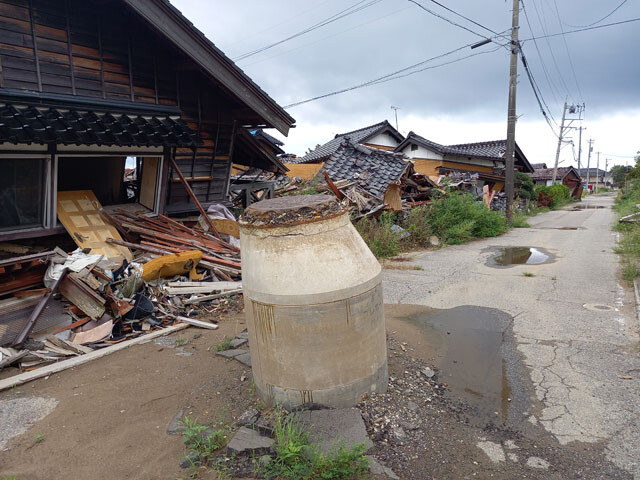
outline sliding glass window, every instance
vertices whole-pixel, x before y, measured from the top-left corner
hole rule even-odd
[[[0,231],[17,230],[43,226],[44,222],[45,171],[46,159],[12,158],[0,158]]]

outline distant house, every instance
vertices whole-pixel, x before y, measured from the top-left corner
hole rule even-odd
[[[416,172],[430,176],[439,176],[455,170],[477,173],[479,182],[486,184],[494,191],[501,191],[504,186],[504,171],[505,167],[504,156],[506,149],[506,140],[450,145],[442,145],[427,139],[411,131],[404,140],[396,148],[396,152],[400,152],[413,160]],[[515,161],[516,170],[528,173],[533,173],[534,169],[520,148],[516,144]]]
[[[312,178],[320,169],[324,163],[331,155],[337,151],[344,139],[348,137],[351,142],[369,147],[383,150],[392,151],[405,139],[386,119],[385,121],[356,130],[336,135],[333,139],[326,143],[317,147],[300,159],[297,159],[292,163],[285,164],[290,171],[289,176],[298,176],[304,178]]]
[[[582,182],[578,170],[572,166],[570,167],[559,167],[557,170],[556,182],[560,182],[568,187],[573,198],[581,198],[582,192]],[[554,168],[536,170],[531,176],[535,185],[552,186]]]
[[[605,186],[610,187],[612,184],[611,178],[606,171],[598,168],[580,168],[579,172],[583,182],[587,187],[588,189],[593,190],[595,187],[596,183],[600,186]]]
[[[546,163],[535,163],[537,164],[532,164],[532,166],[534,169],[535,170],[547,169],[548,168]]]

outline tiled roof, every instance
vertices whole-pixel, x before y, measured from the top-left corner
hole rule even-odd
[[[410,162],[404,160],[404,155],[367,147],[358,144],[349,138],[345,137],[341,141],[337,149],[324,164],[323,170],[327,172],[332,181],[344,180],[357,181],[361,188],[377,198],[382,199],[390,183],[398,181],[410,166]]]
[[[402,139],[402,137],[391,125],[386,119],[385,121],[366,127],[346,133],[338,134],[330,141],[318,147],[295,163],[309,163],[321,160],[333,154],[340,146],[344,137],[349,137],[353,143],[361,143],[383,130],[389,128]]]
[[[500,140],[452,145],[442,145],[427,139],[410,131],[405,140],[394,150],[399,151],[404,149],[408,143],[414,142],[438,153],[442,155],[448,154],[479,158],[485,158],[495,160],[503,160],[506,149],[506,140]],[[516,143],[516,163],[520,160],[526,171],[532,171],[534,170]]]
[[[256,140],[262,141],[266,143],[273,149],[276,154],[284,154],[285,152],[280,147],[284,145],[284,143],[272,136],[267,133],[262,129],[255,130],[251,130],[250,132]]]
[[[580,176],[586,178],[587,176],[587,171],[589,171],[589,176],[595,178],[596,174],[598,176],[605,176],[607,172],[604,170],[596,168],[582,168],[580,169],[579,170]]]
[[[194,146],[201,143],[196,133],[179,117],[163,116],[117,114],[90,110],[58,109],[28,105],[7,104],[0,104],[0,143],[27,144],[55,144],[135,146]]]
[[[552,180],[554,168],[548,168],[546,169],[539,169],[530,175],[534,181],[539,180]],[[557,179],[562,180],[573,170],[574,173],[577,177],[578,175],[577,169],[573,167],[559,167],[557,170]]]

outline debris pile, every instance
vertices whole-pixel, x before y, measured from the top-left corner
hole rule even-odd
[[[168,327],[192,325],[202,328],[216,329],[215,313],[228,308],[231,297],[242,293],[241,270],[236,221],[228,219],[216,219],[215,213],[191,227],[165,216],[150,217],[119,210],[108,213],[101,209],[101,218],[116,230],[99,244],[94,243],[91,248],[78,248],[70,254],[59,248],[43,252],[0,260],[0,368],[14,366],[26,371],[130,341],[151,332],[159,332]],[[2,252],[26,253],[29,249],[17,244],[7,244]],[[79,247],[86,236],[66,228]],[[118,251],[117,257],[93,252]]]

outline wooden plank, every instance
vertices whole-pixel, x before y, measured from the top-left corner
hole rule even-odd
[[[7,358],[3,358],[0,362],[0,368],[5,368],[3,367],[9,366],[16,362],[30,353],[28,350],[24,350],[20,352]]]
[[[84,364],[96,359],[101,358],[139,343],[145,343],[155,338],[173,333],[189,327],[187,323],[173,326],[131,339],[99,350],[95,350],[90,353],[56,363],[33,371],[20,374],[6,379],[0,380],[0,391],[24,384],[36,379],[45,377],[58,372]]]
[[[106,238],[113,238],[117,240],[122,240],[116,228],[112,225],[106,222],[100,214],[101,205],[91,190],[82,191],[66,191],[58,192],[57,203],[57,216],[69,234],[80,248],[91,248],[91,253],[101,255],[117,264],[121,263],[125,257],[129,262],[133,258],[130,251],[125,247],[106,243]]]
[[[83,288],[78,280],[68,276],[60,283],[58,288],[64,297],[79,308],[84,313],[95,320],[99,320],[105,312],[104,304],[99,301],[89,294],[88,289]]]
[[[156,209],[155,208],[156,190],[159,165],[159,158],[154,157],[143,158],[142,176],[140,188],[139,203],[144,206],[152,210]]]
[[[204,296],[185,300],[182,302],[186,305],[196,304],[201,302],[206,301],[212,300],[225,297],[230,295],[241,294],[243,289],[237,289],[239,290],[234,290],[222,292],[221,293]]]
[[[182,316],[176,316],[175,318],[179,321],[183,323],[201,328],[209,329],[213,330],[218,329],[218,325],[216,324],[201,321]]]

